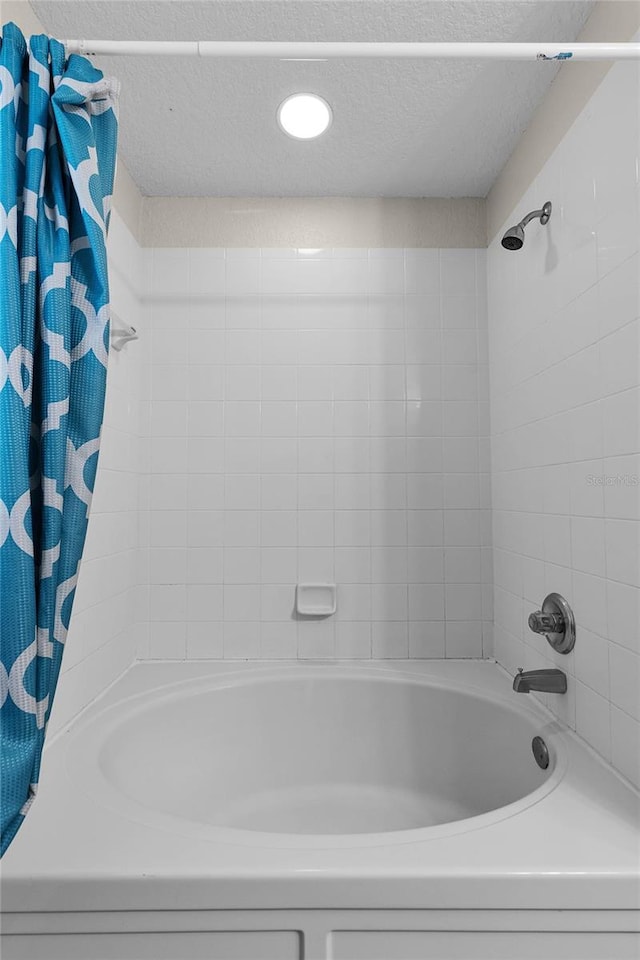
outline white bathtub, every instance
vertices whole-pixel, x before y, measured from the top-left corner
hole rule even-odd
[[[510,958],[548,957],[610,960],[637,957],[640,847],[638,795],[529,697],[512,693],[508,677],[490,662],[403,662],[358,664],[148,664],[136,666],[108,694],[47,749],[41,795],[3,863],[4,957],[37,960],[143,960],[339,958]],[[534,736],[542,736],[550,752],[549,767],[540,770],[530,748]]]
[[[530,742],[541,730],[540,717],[524,712],[516,699],[491,699],[469,688],[434,682],[432,677],[377,670],[297,665],[188,681],[160,694],[154,689],[104,711],[74,734],[67,750],[72,774],[94,797],[124,815],[203,839],[274,846],[345,847],[419,841],[477,828],[519,812],[557,786],[566,767],[566,752],[559,737],[550,737],[551,765],[543,772],[534,761]]]

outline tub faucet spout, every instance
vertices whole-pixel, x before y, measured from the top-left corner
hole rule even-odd
[[[533,691],[546,692],[564,694],[567,690],[567,681],[566,676],[560,669],[541,669],[524,672],[520,667],[513,680],[513,688],[514,692],[527,693]]]

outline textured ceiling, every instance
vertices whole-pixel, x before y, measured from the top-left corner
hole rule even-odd
[[[166,196],[485,196],[559,68],[552,64],[449,61],[330,61],[326,63],[172,58],[95,58],[98,66],[122,80],[120,144],[123,159],[144,194]],[[177,0],[33,0],[32,6],[49,32],[59,37],[121,39],[444,40],[562,41],[575,39],[594,5],[590,2],[491,0],[468,2],[433,0],[209,0],[200,3]],[[292,141],[281,133],[274,118],[278,104],[292,92],[317,92],[331,103],[335,119],[327,136],[312,142]]]

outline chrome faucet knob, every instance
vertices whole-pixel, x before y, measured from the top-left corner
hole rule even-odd
[[[565,621],[561,613],[545,612],[539,610],[529,615],[528,620],[528,625],[532,631],[540,634],[555,633],[564,633],[565,629]]]
[[[565,654],[571,651],[575,643],[575,622],[572,610],[566,600],[557,593],[551,593],[545,598],[541,609],[530,614],[528,618],[528,625],[533,632],[544,635],[549,643],[557,652]]]

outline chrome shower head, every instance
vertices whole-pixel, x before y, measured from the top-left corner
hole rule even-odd
[[[505,233],[501,241],[504,248],[510,250],[518,250],[524,245],[524,228],[519,224],[508,229]]]
[[[509,228],[502,237],[502,245],[505,249],[512,250],[518,250],[523,246],[525,236],[524,231],[524,227],[533,219],[539,218],[542,225],[548,223],[551,214],[552,206],[551,202],[547,201],[540,210],[530,212],[517,224]]]

